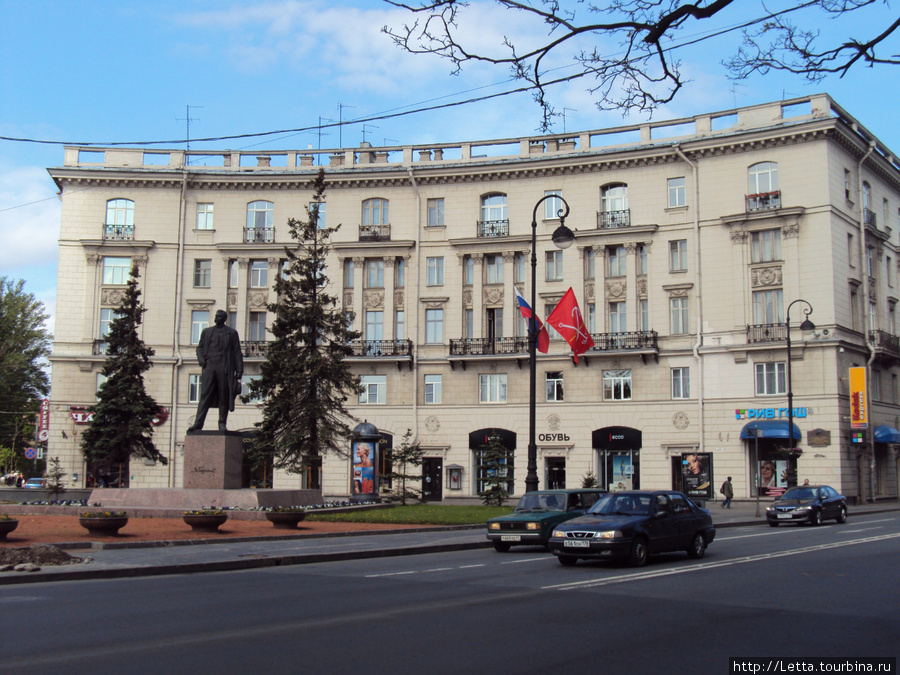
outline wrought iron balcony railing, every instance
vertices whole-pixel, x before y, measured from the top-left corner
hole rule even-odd
[[[255,341],[249,340],[241,342],[241,348],[243,356],[248,357],[266,357],[267,341]]]
[[[745,196],[746,208],[746,212],[753,212],[767,210],[777,209],[781,208],[781,192],[779,190],[769,192],[747,195]]]
[[[104,356],[106,355],[109,344],[105,339],[94,339],[92,346],[92,355],[97,356]]]
[[[487,238],[509,236],[509,220],[487,220],[485,221],[478,221],[477,236]]]
[[[593,351],[642,350],[658,350],[658,333],[654,331],[637,331],[633,332],[599,333],[590,335],[594,343]]]
[[[597,212],[597,225],[598,229],[613,229],[626,228],[631,226],[630,209],[624,209],[626,210],[602,211]]]
[[[412,355],[412,340],[355,340],[350,343],[352,351],[352,356],[367,357],[382,357],[386,358],[399,357],[408,357]]]
[[[874,330],[869,333],[871,342],[873,343],[876,349],[891,353],[896,355],[900,355],[900,337],[884,331],[878,330]]]
[[[275,228],[256,228],[244,227],[244,239],[245,243],[273,243],[275,236]]]
[[[784,341],[787,339],[787,327],[785,323],[776,323],[772,324],[759,324],[747,325],[747,343],[773,342]]]
[[[450,356],[485,355],[527,354],[529,350],[528,337],[509,337],[507,338],[484,338],[450,339]]]
[[[134,240],[134,225],[122,225],[105,223],[103,226],[103,236],[104,240],[112,241],[117,240]]]
[[[380,225],[359,225],[359,241],[389,241],[391,237],[391,228],[390,224],[384,224]]]
[[[865,207],[864,212],[864,223],[865,225],[873,228],[877,228],[877,214],[873,211]]]

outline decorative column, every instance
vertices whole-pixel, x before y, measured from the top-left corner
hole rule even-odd
[[[504,308],[502,329],[504,337],[511,337],[515,335],[515,321],[519,314],[515,291],[515,252],[503,252],[503,259],[504,289],[509,289],[505,294],[503,305]]]
[[[365,339],[365,326],[364,303],[365,281],[364,275],[365,269],[365,257],[353,257],[354,271],[353,278],[354,276],[353,311],[356,317],[354,328],[364,335],[362,339]]]
[[[473,332],[473,337],[476,339],[485,338],[483,325],[484,319],[483,315],[484,311],[483,292],[484,281],[483,264],[483,254],[477,253],[471,255],[474,270],[473,273],[472,300],[473,320],[474,325]]]
[[[384,258],[384,294],[383,311],[384,317],[383,334],[384,340],[390,341],[395,339],[394,330],[395,307],[394,300],[395,276],[396,263],[394,257],[389,256]]]
[[[637,317],[639,307],[637,289],[637,268],[636,261],[637,243],[628,241],[625,245],[627,259],[626,260],[626,285],[624,299],[626,303],[626,330],[630,332],[638,330]]]

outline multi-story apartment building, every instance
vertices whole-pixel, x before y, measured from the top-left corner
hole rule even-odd
[[[422,471],[430,499],[470,497],[480,490],[479,451],[489,430],[515,449],[508,476],[514,493],[524,491],[529,417],[528,333],[516,302],[516,288],[530,298],[532,219],[536,220],[537,312],[545,318],[569,287],[573,287],[596,345],[575,364],[568,345],[554,333],[549,352],[537,356],[536,448],[540,486],[576,486],[590,473],[605,487],[681,487],[688,455],[700,454],[703,480],[716,486],[732,475],[738,499],[774,492],[758,486],[774,466],[777,488],[809,478],[864,499],[897,495],[897,454],[900,437],[900,339],[896,322],[900,249],[900,161],[826,94],[665,122],[643,123],[606,130],[490,141],[321,151],[233,152],[67,147],[63,166],[50,169],[62,198],[58,302],[52,373],[50,456],[59,456],[80,484],[86,472],[77,444],[98,385],[105,331],[116,309],[132,260],[140,265],[146,313],[141,336],[156,352],[147,388],[166,410],[153,436],[169,466],[132,462],[125,474],[131,487],[180,487],[184,436],[195,414],[199,374],[194,345],[217,309],[225,309],[243,341],[246,379],[259,371],[272,318],[266,308],[289,241],[287,218],[304,218],[312,196],[308,181],[324,165],[328,189],[319,211],[328,224],[343,224],[332,240],[329,282],[363,335],[350,358],[365,390],[349,411],[379,428],[387,448],[410,429],[427,456]],[[321,487],[326,497],[350,494],[350,459],[327,455],[320,469],[301,476],[275,473],[274,487]],[[855,365],[868,373],[868,429],[851,429],[848,370]],[[549,241],[565,199],[576,243],[561,251]],[[250,431],[260,415],[258,403],[239,403],[228,428]],[[788,386],[793,394],[794,453],[788,449]],[[815,331],[799,329],[808,309]]]

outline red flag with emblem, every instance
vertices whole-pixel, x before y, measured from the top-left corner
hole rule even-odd
[[[570,345],[572,349],[575,363],[578,364],[578,355],[585,352],[594,345],[571,286],[551,314],[546,319],[547,324],[553,326]]]

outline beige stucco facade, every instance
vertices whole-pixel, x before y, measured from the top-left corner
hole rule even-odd
[[[399,441],[408,428],[425,450],[435,498],[470,497],[478,491],[478,461],[468,436],[476,430],[495,429],[516,433],[513,492],[524,492],[528,438],[529,378],[527,342],[515,299],[515,286],[530,299],[531,214],[537,214],[537,310],[543,318],[572,286],[597,346],[574,363],[567,344],[557,339],[537,361],[536,439],[539,483],[578,486],[586,474],[598,475],[603,486],[680,487],[683,453],[706,453],[713,488],[732,475],[738,499],[755,496],[760,461],[778,459],[788,481],[822,482],[862,498],[898,496],[895,445],[900,412],[897,326],[900,166],[889,150],[825,94],[686,119],[564,135],[426,146],[256,153],[66,148],[64,165],[50,170],[62,193],[58,304],[52,370],[50,453],[83,482],[85,472],[78,445],[82,409],[93,404],[101,362],[103,321],[121,298],[122,283],[111,269],[117,259],[138,260],[146,309],[142,337],[156,352],[146,387],[169,414],[153,436],[169,467],[132,462],[128,474],[131,487],[180,487],[184,436],[195,412],[190,377],[200,375],[193,344],[203,312],[228,311],[245,344],[245,375],[258,374],[260,324],[284,255],[289,217],[305,218],[318,163],[326,169],[326,223],[343,225],[332,241],[329,283],[366,338],[352,358],[354,370],[370,384],[370,403],[350,405],[351,413]],[[848,370],[852,365],[869,368],[869,428],[865,444],[851,443]],[[799,455],[780,451],[787,443],[785,310],[796,299],[808,301],[816,331],[799,331],[807,304],[791,308],[791,374]],[[320,486],[328,498],[350,493],[350,459],[328,455],[323,461]],[[540,199],[557,190],[571,209],[564,223],[575,231],[575,244],[558,255],[549,237],[560,222]],[[238,403],[228,429],[249,430],[259,418],[258,405]],[[276,474],[275,488],[315,486],[317,477]],[[769,423],[758,442],[742,437],[756,414]],[[625,442],[602,442],[612,428],[625,429]],[[461,468],[459,483],[449,485],[449,465]],[[547,375],[557,383],[553,401],[547,401]],[[117,212],[124,226],[111,227]]]

